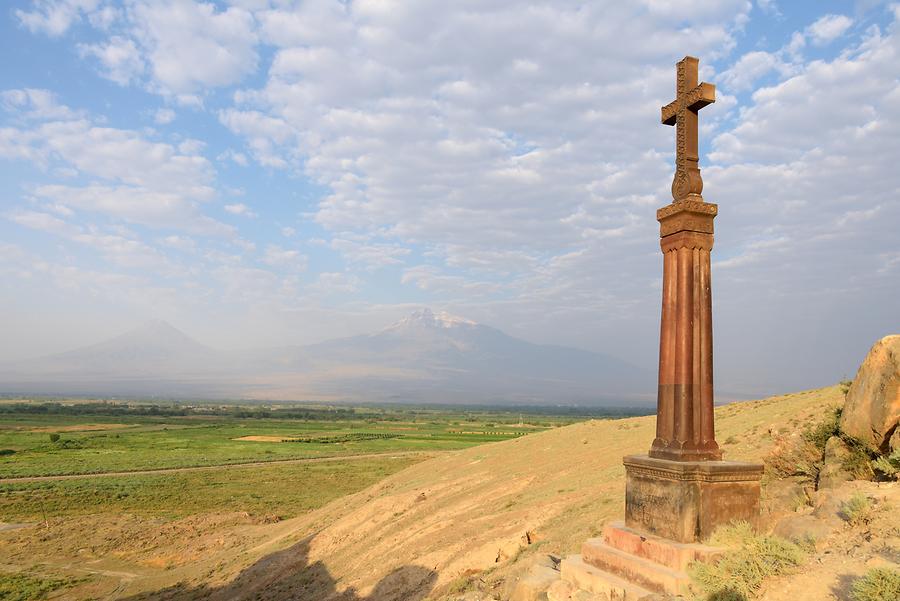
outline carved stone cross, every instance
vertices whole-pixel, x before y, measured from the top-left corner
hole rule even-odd
[[[703,186],[699,166],[698,135],[698,110],[715,102],[715,86],[707,83],[698,83],[698,58],[687,56],[676,64],[677,74],[676,99],[661,109],[661,120],[664,125],[676,125],[676,171],[672,186],[673,200],[678,201],[685,200],[688,196],[701,194]]]
[[[677,64],[677,99],[662,109],[662,124],[677,125],[677,168],[672,190],[674,201],[657,210],[663,266],[656,435],[647,454],[626,456],[626,528],[604,536],[608,545],[643,532],[686,544],[705,541],[718,526],[736,520],[758,524],[762,465],[722,460],[722,452],[715,438],[711,264],[717,204],[703,201],[698,160],[697,111],[715,100],[715,87],[698,81],[698,58],[686,57]],[[633,547],[616,547],[606,555],[585,544],[582,559],[601,569],[608,569],[607,556],[613,566],[633,565],[621,559],[623,552],[634,554]],[[658,543],[663,549],[667,543],[661,539]]]

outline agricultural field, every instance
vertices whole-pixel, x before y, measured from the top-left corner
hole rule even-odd
[[[8,400],[0,402],[0,522],[35,522],[57,517],[109,511],[154,513],[174,518],[210,511],[243,511],[286,519],[368,486],[394,472],[439,453],[512,438],[585,419],[586,415],[555,415],[501,411],[395,407],[338,408],[293,404],[247,407],[238,405],[125,403],[67,400],[55,402]]]
[[[191,563],[212,549],[228,553],[252,548],[272,524],[289,523],[344,497],[349,497],[408,467],[449,452],[512,439],[591,418],[620,416],[605,410],[552,415],[551,410],[509,411],[486,409],[391,407],[333,407],[302,404],[261,405],[87,401],[70,399],[29,401],[0,398],[0,555],[6,556],[0,572],[0,599],[106,598],[124,573],[135,579]],[[52,545],[51,553],[34,553],[36,543]],[[73,565],[72,556],[91,559]]]

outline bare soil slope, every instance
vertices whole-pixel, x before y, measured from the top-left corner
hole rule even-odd
[[[366,600],[445,598],[479,578],[502,593],[528,564],[527,558],[538,553],[574,553],[586,537],[598,534],[605,521],[623,516],[624,480],[621,456],[646,451],[654,435],[653,416],[609,421],[592,421],[451,453],[412,466],[363,491],[338,500],[304,516],[271,525],[243,520],[227,529],[221,519],[206,533],[199,518],[167,533],[147,533],[155,560],[142,556],[140,543],[130,541],[113,563],[107,554],[107,572],[127,572],[128,578],[107,574],[106,587],[95,581],[93,592],[147,598]],[[762,460],[773,444],[773,438],[817,420],[844,399],[838,387],[832,387],[717,408],[717,436],[728,459]],[[13,557],[40,553],[55,565],[89,559],[90,552],[68,540],[64,525],[57,525],[57,535],[37,537],[23,529],[0,533],[0,556]],[[92,532],[103,532],[103,517],[82,526]],[[72,524],[73,535],[81,526]]]

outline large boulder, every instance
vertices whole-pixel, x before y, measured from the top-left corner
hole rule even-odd
[[[889,442],[900,420],[900,335],[890,335],[876,342],[860,367],[854,380],[849,389],[841,418],[840,427],[842,432],[857,439],[874,451],[885,453],[889,451]]]

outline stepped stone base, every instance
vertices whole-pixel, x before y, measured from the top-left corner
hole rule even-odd
[[[695,561],[708,562],[715,560],[724,551],[720,548],[696,543],[681,543],[637,531],[626,526],[624,522],[619,521],[607,524],[603,531],[603,542],[619,551],[639,557],[677,571],[685,571],[690,563]]]
[[[746,521],[757,528],[759,517],[760,483],[764,465],[729,461],[678,461],[654,458],[644,455],[631,455],[623,459],[626,470],[626,527],[682,543],[693,543],[706,540],[718,526],[737,520]]]
[[[686,572],[691,561],[712,562],[724,551],[701,543],[711,535],[716,527],[739,519],[757,527],[759,518],[761,464],[721,461],[676,461],[636,455],[623,458],[626,469],[626,521],[607,524],[601,538],[588,539],[582,546],[581,554],[568,557],[560,563],[560,580],[551,584],[545,592],[547,601],[647,601],[657,594],[690,595],[690,580]],[[549,581],[549,577],[541,580],[541,588]]]
[[[639,601],[658,593],[674,595],[689,594],[690,580],[685,570],[692,561],[714,561],[724,550],[696,543],[682,543],[643,533],[626,526],[621,522],[614,522],[605,526],[602,537],[589,539],[583,545],[581,554],[568,557],[562,561],[560,568],[562,581],[571,583],[572,587],[600,595],[613,601]]]
[[[610,601],[640,601],[644,598],[652,595],[652,591],[645,589],[611,573],[585,562],[581,555],[573,555],[562,560],[560,567],[562,581],[571,583],[579,589],[607,597]]]

